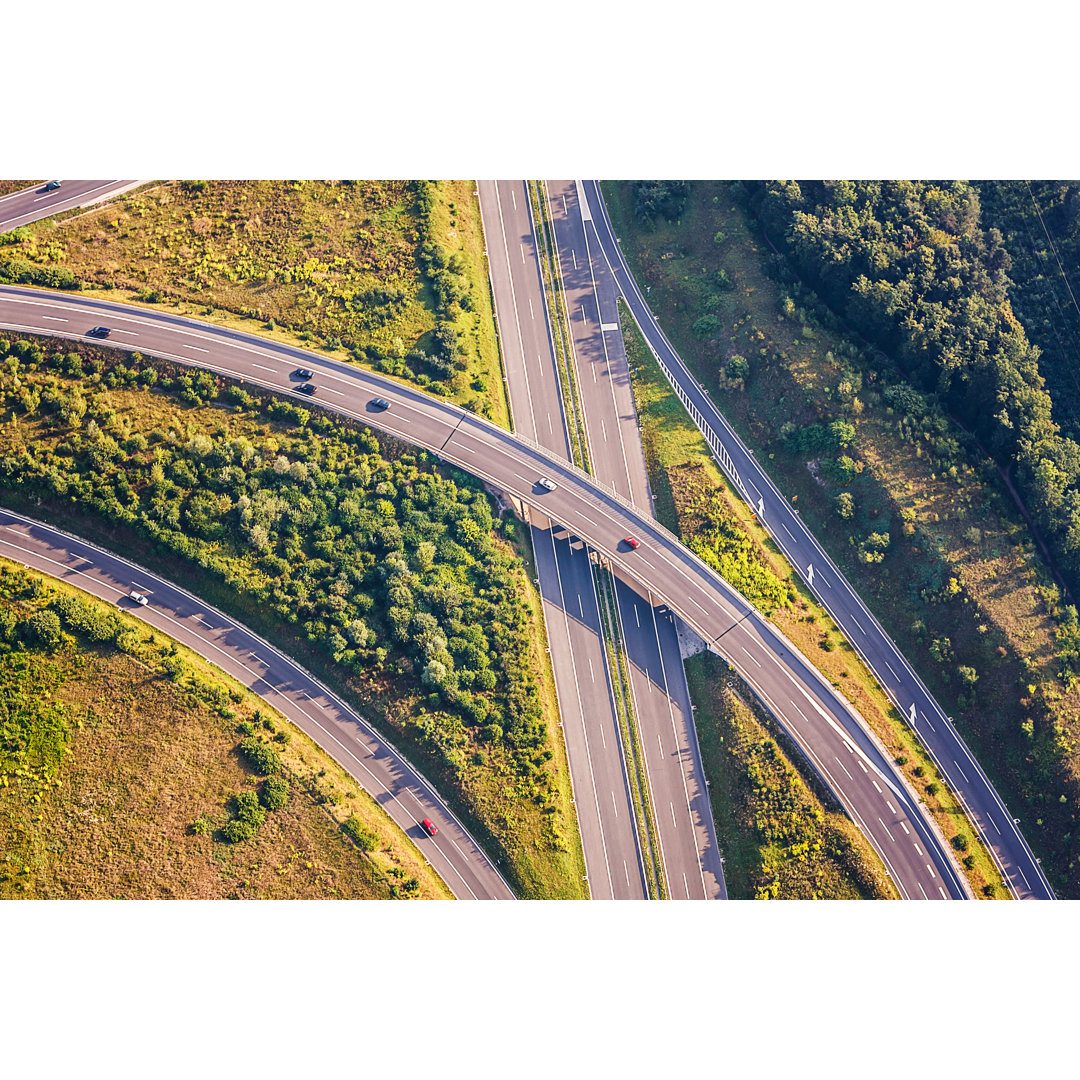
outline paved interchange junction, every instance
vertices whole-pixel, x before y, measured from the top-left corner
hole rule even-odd
[[[686,370],[650,313],[625,265],[595,182],[549,181],[544,187],[563,279],[595,479],[571,465],[527,187],[522,181],[479,184],[502,345],[517,436],[404,384],[313,353],[161,312],[28,288],[0,287],[0,328],[78,339],[99,322],[115,329],[106,346],[134,349],[284,392],[297,361],[315,371],[324,405],[440,455],[528,505],[592,897],[644,897],[646,886],[604,654],[599,641],[593,562],[613,569],[669,896],[724,897],[723,877],[678,649],[675,617],[694,629],[736,669],[797,743],[881,856],[902,897],[959,898],[970,895],[950,853],[889,758],[848,704],[773,626],[652,518],[614,298],[622,294],[692,416],[729,475],[775,533],[781,526],[791,539],[778,541],[906,715],[910,699],[917,731],[989,843],[1014,895],[1053,897],[1044,875],[992,787],[928,692]],[[468,834],[407,764],[396,759],[386,793],[401,779],[453,835],[457,848],[438,869],[456,896],[512,896]],[[77,563],[72,539],[47,536],[46,528],[5,518],[3,553],[10,553],[14,530],[43,547],[33,555],[64,576],[92,561],[119,583],[129,571],[87,551]],[[260,693],[282,692],[298,681],[296,669],[249,672]],[[0,231],[29,212],[11,196],[0,202]],[[372,781],[329,738],[316,736],[370,791]],[[360,719],[313,687],[356,740]],[[174,615],[191,620],[191,597],[176,596]],[[370,406],[376,394],[394,403],[385,413]],[[636,552],[619,542],[629,534],[642,539]],[[558,483],[554,492],[536,484],[542,475]],[[902,676],[880,678],[882,665]],[[420,813],[403,813],[413,827]]]

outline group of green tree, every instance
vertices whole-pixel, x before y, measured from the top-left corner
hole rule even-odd
[[[968,182],[887,181],[775,182],[747,184],[748,204],[799,275],[843,321],[895,361],[911,383],[931,396],[1007,470],[1016,465],[1016,485],[1027,507],[1045,535],[1057,565],[1073,592],[1080,588],[1080,445],[1060,432],[1040,370],[1040,354],[1011,308],[1009,295],[1011,259],[999,230],[984,223],[977,189]]]
[[[1080,440],[1080,375],[1076,361],[1080,336],[1080,183],[1063,181],[1020,181],[977,181],[984,225],[1000,230],[1011,259],[1009,299],[1029,338],[1040,349],[1039,369],[1053,402],[1055,419],[1069,437]]]
[[[404,678],[422,695],[409,733],[439,765],[457,774],[473,758],[496,752],[518,774],[541,786],[551,778],[543,766],[551,758],[536,679],[530,666],[526,616],[514,575],[515,562],[496,541],[491,502],[482,487],[461,474],[443,475],[426,457],[353,426],[272,398],[259,402],[235,385],[225,392],[209,373],[186,373],[92,350],[45,353],[37,342],[0,339],[0,485],[27,504],[72,505],[112,527],[128,528],[160,550],[201,568],[293,628],[348,673],[382,672]],[[117,414],[109,388],[126,388],[170,403],[169,423],[149,430],[149,407]],[[221,399],[233,409],[216,433],[192,425],[182,406]]]

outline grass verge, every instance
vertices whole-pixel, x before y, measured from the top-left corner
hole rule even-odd
[[[730,899],[896,899],[897,893],[875,852],[803,762],[797,750],[788,745],[767,712],[720,658],[703,652],[685,661],[689,688],[696,704],[695,719],[716,827],[724,854],[725,879]]]

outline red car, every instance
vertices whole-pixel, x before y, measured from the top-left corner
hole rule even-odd
[[[438,830],[429,818],[424,818],[421,823],[422,826],[429,836],[435,836]]]
[[[626,537],[624,542],[632,549],[637,549],[639,546],[639,542],[636,538],[632,536]]]

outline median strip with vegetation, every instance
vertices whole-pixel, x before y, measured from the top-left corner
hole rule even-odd
[[[614,697],[616,714],[627,771],[631,798],[645,873],[648,898],[663,899],[669,896],[659,836],[656,825],[645,758],[634,708],[634,697],[613,576],[608,566],[593,564],[592,570],[597,592],[601,625]]]
[[[569,432],[574,465],[588,472],[592,471],[583,409],[578,394],[576,367],[573,361],[572,337],[569,328],[569,318],[566,310],[557,250],[547,208],[546,192],[541,181],[529,181],[528,186],[535,234],[538,242],[538,254],[555,352],[555,360],[562,393],[563,411]]]

